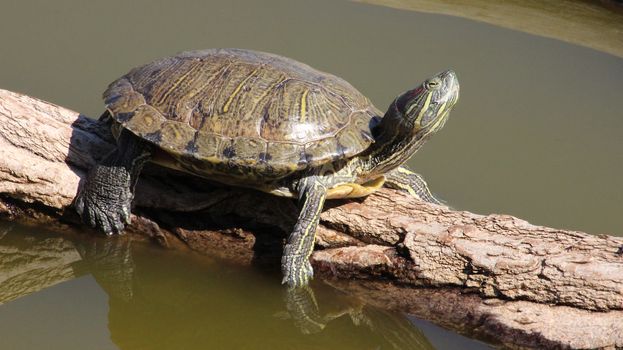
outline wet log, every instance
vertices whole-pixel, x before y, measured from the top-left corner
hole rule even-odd
[[[509,347],[535,347],[608,348],[623,347],[623,239],[531,225],[526,221],[506,215],[480,215],[417,201],[397,191],[384,189],[363,200],[331,201],[323,213],[318,231],[317,248],[311,259],[318,277],[339,285],[347,282],[349,290],[364,299],[418,315],[464,333],[492,337]],[[71,204],[86,170],[113,148],[113,142],[105,124],[64,108],[21,94],[0,90],[0,218],[62,231],[87,231],[79,222]],[[246,264],[261,263],[277,266],[284,238],[296,219],[296,205],[293,201],[248,190],[223,187],[153,166],[146,169],[138,185],[131,225],[126,230],[134,239],[151,240],[168,247],[194,250]],[[574,324],[561,327],[559,320],[572,320]],[[460,291],[449,298],[447,290]],[[374,288],[365,288],[366,283],[374,283]],[[431,312],[421,312],[425,304]],[[426,299],[420,294],[428,290]]]

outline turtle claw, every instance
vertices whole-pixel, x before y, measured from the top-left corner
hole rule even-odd
[[[91,210],[88,210],[87,213],[88,213],[87,217],[88,221],[88,225],[89,224],[91,228],[96,228],[97,226],[96,218],[94,214]]]
[[[131,222],[131,214],[130,207],[128,206],[124,206],[122,207],[121,216],[122,222],[119,222],[118,225],[120,225],[122,228],[124,224],[130,224]]]
[[[82,218],[84,211],[84,201],[82,195],[81,197],[79,192],[75,199],[73,205],[75,210],[79,215]]]
[[[85,223],[101,231],[108,236],[122,233],[126,224],[130,223],[130,213],[131,203],[133,196],[130,190],[130,175],[123,167],[109,167],[98,165],[89,172],[87,179],[76,198],[74,206],[77,212]]]
[[[97,221],[97,227],[101,229],[107,236],[110,236],[112,233],[112,229],[109,222],[108,218],[104,217],[99,217]]]
[[[124,231],[125,225],[130,223],[126,215],[125,210],[127,209],[122,209],[116,216],[112,217],[110,217],[112,231],[117,234],[124,234]]]
[[[120,228],[115,227],[115,233],[119,235],[123,235],[127,232],[124,231],[125,225],[121,224],[120,223]]]

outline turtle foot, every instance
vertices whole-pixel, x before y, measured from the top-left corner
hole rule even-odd
[[[303,334],[314,334],[320,332],[325,328],[326,324],[325,320],[320,315],[318,307],[313,290],[309,285],[304,287],[299,287],[287,288],[284,300],[289,314],[297,327]]]
[[[286,284],[292,288],[298,288],[307,286],[313,277],[313,269],[307,257],[299,256],[292,256],[284,255],[282,258],[282,271],[284,276],[282,280],[282,284]]]
[[[114,233],[121,234],[126,224],[130,223],[131,204],[133,197],[130,184],[130,174],[124,167],[105,166],[99,165],[90,170],[88,175],[74,202],[75,209],[81,217],[83,222],[109,235]]]

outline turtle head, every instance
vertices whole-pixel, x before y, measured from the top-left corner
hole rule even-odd
[[[422,145],[430,136],[443,127],[451,110],[459,98],[459,84],[456,74],[451,70],[446,70],[426,80],[418,86],[399,95],[391,104],[384,116],[372,130],[376,142],[369,148],[370,160],[368,167],[369,171],[375,174],[382,174],[394,169],[405,163]]]
[[[450,111],[458,99],[459,93],[459,84],[455,73],[451,70],[447,70],[428,79],[414,89],[407,91],[396,98],[385,117],[392,116],[387,121],[397,123],[396,127],[403,129],[407,132],[411,132],[416,140],[424,139],[442,128],[449,115]]]

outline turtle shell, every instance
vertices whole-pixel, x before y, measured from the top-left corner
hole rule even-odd
[[[134,69],[110,85],[104,94],[104,99],[111,116],[125,128],[169,153],[182,163],[192,163],[195,169],[221,164],[221,169],[237,169],[241,175],[248,175],[281,177],[296,171],[351,157],[365,150],[373,141],[370,129],[371,120],[380,113],[369,100],[343,79],[316,70],[294,60],[271,54],[237,49],[212,49],[182,53],[172,57],[164,58]]]

